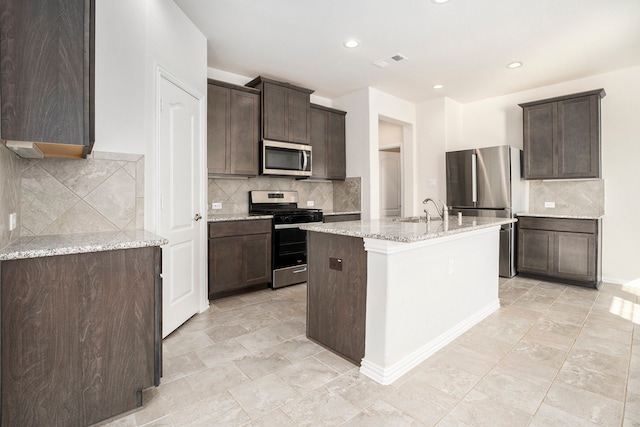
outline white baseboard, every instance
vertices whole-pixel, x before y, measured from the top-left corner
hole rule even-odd
[[[602,282],[606,283],[610,283],[614,284],[623,285],[630,282],[630,280],[626,280],[617,278],[607,277],[603,277],[602,280]]]
[[[380,366],[365,359],[361,362],[360,372],[364,375],[383,385],[391,384],[405,374],[477,324],[501,307],[498,299],[496,301],[484,307],[447,331],[424,345],[406,357],[387,368]]]

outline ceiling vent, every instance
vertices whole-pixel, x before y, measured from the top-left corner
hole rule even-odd
[[[380,68],[385,68],[395,63],[408,59],[406,56],[401,53],[397,53],[392,56],[388,58],[382,59],[374,62],[373,64],[379,67]]]

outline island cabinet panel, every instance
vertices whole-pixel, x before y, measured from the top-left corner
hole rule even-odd
[[[601,228],[599,219],[570,219],[531,217],[520,217],[518,224],[518,274],[538,276],[590,287],[598,287],[601,280]]]
[[[270,219],[235,221],[213,222],[209,224],[209,260],[208,264],[209,278],[208,284],[209,290],[209,299],[215,299],[262,287],[263,288],[271,282],[272,271],[271,267],[272,247],[271,231],[272,225]]]
[[[523,135],[524,175],[525,179],[562,179],[595,178],[600,177],[601,162],[600,157],[600,100],[606,95],[602,88],[594,91],[580,93],[549,99],[520,104],[523,109]]]
[[[1,425],[6,426],[50,425],[87,426],[141,406],[142,390],[159,383],[161,364],[161,342],[156,330],[160,316],[159,285],[160,248],[154,247],[5,261],[1,263],[1,322],[2,336],[1,355],[2,400]]]
[[[207,138],[207,157],[208,173],[214,175],[257,176],[259,171],[259,135],[260,113],[260,96],[259,91],[209,79],[208,83]]]
[[[308,297],[307,320],[307,336],[359,366],[364,356],[365,345],[367,270],[367,257],[362,239],[323,233],[308,232],[308,257],[309,275],[307,293]]]
[[[1,132],[3,139],[10,140],[67,144],[64,151],[81,158],[91,152],[94,139],[94,30],[95,0],[71,0],[61,1],[39,0],[1,0],[0,5],[2,20],[0,43],[0,83],[2,119]]]

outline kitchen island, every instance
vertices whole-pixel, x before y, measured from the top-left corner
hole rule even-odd
[[[1,359],[1,425],[57,425],[78,426],[91,425],[142,406],[142,390],[160,383],[162,357],[161,328],[161,246],[168,240],[141,230],[97,233],[23,237],[0,251]]]
[[[421,222],[382,220],[360,221],[326,224],[310,224],[300,227],[308,231],[308,262],[309,268],[307,330],[308,337],[359,365],[362,373],[382,384],[390,384],[444,346],[499,308],[498,287],[499,233],[501,225],[516,222],[511,219],[465,217],[460,220]]]

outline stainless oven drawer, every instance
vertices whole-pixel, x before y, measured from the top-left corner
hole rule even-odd
[[[306,282],[308,278],[307,264],[302,264],[295,266],[277,269],[273,270],[273,277],[272,286],[274,289],[295,284]]]

